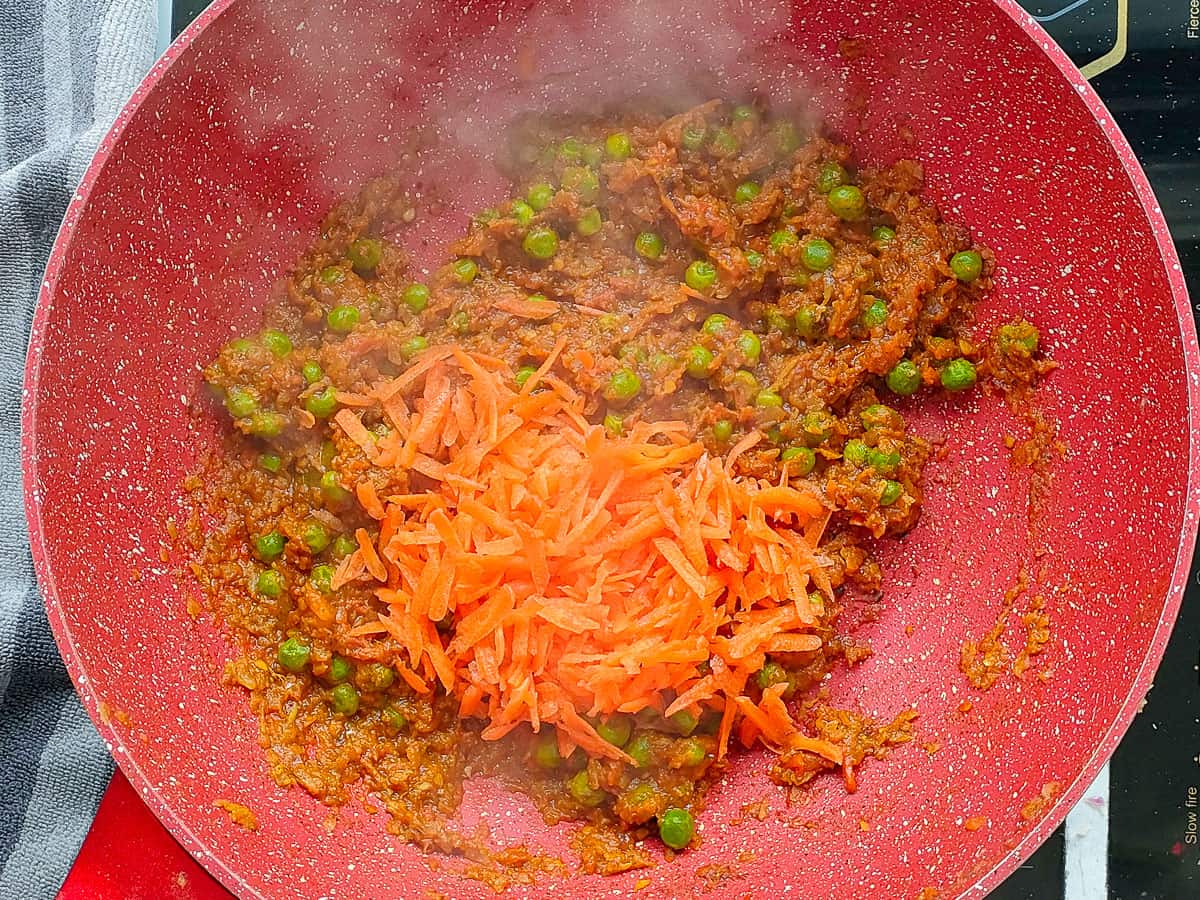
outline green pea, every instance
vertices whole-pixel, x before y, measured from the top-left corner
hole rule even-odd
[[[871,298],[871,300],[862,312],[861,319],[863,325],[869,328],[879,327],[886,323],[888,315],[888,308],[887,304],[884,300],[877,298]]]
[[[783,155],[790,155],[800,146],[801,140],[798,130],[792,122],[782,121],[775,125],[773,130],[777,151]]]
[[[279,472],[282,467],[282,460],[277,454],[261,454],[258,460],[259,466],[266,471],[274,474]]]
[[[839,163],[831,162],[822,166],[816,181],[816,188],[820,194],[828,194],[835,188],[845,183],[847,179],[847,172]]]
[[[293,344],[290,338],[284,333],[278,330],[272,329],[268,329],[261,334],[260,341],[264,347],[277,357],[283,357],[290,353],[293,348]]]
[[[624,430],[622,417],[611,413],[605,415],[603,422],[603,426],[609,434],[615,437],[621,436]]]
[[[905,359],[896,364],[886,377],[886,383],[890,390],[901,396],[910,396],[918,390],[922,382],[920,371],[913,361]]]
[[[470,330],[471,322],[469,314],[462,310],[452,313],[447,320],[447,325],[457,334],[465,334]]]
[[[478,225],[484,226],[500,218],[500,213],[494,206],[480,211],[474,215],[473,222]]]
[[[628,134],[622,132],[619,132],[608,135],[605,141],[605,150],[609,157],[615,160],[623,160],[629,158],[632,153],[632,143]]]
[[[743,104],[735,107],[732,113],[732,118],[734,122],[753,122],[757,121],[758,116],[756,111],[753,106]]]
[[[639,810],[656,803],[656,791],[653,785],[646,783],[639,783],[629,788],[621,798],[624,806],[631,810]]]
[[[708,379],[709,371],[714,361],[714,355],[711,351],[699,344],[694,344],[688,350],[686,356],[686,371],[688,375],[698,379]]]
[[[775,305],[771,305],[766,308],[764,315],[764,322],[770,330],[780,332],[786,334],[791,332],[793,328],[793,322],[791,318],[785,314],[781,308]]]
[[[535,214],[535,210],[530,204],[523,200],[517,199],[512,202],[510,210],[510,214],[520,227],[527,227],[531,222]]]
[[[359,710],[360,697],[357,689],[352,684],[344,683],[336,686],[331,690],[330,695],[331,704],[336,712],[344,716],[352,716]]]
[[[576,230],[581,236],[588,237],[597,233],[602,229],[603,221],[598,208],[592,207],[582,213],[576,224]]]
[[[578,139],[572,136],[568,136],[561,143],[558,149],[558,155],[565,160],[571,160],[580,158],[582,150],[582,142]]]
[[[421,312],[427,308],[430,300],[430,290],[424,283],[414,282],[406,287],[402,295],[402,301],[407,308],[415,314]]]
[[[827,196],[827,203],[831,211],[838,217],[847,221],[854,221],[862,218],[866,211],[866,200],[860,189],[853,185],[839,185],[831,190]]]
[[[522,366],[516,370],[514,377],[515,382],[519,388],[524,386],[527,381],[536,373],[537,369],[532,366]]]
[[[301,373],[306,383],[313,384],[321,380],[324,376],[323,370],[319,364],[311,360],[303,364],[301,369]]]
[[[604,150],[599,143],[590,142],[583,145],[581,151],[581,158],[586,165],[593,167],[597,167],[604,161]]]
[[[333,546],[333,552],[336,557],[344,557],[357,550],[358,546],[357,540],[352,536],[348,534],[341,534],[336,537]]]
[[[783,279],[785,283],[796,288],[802,288],[807,287],[811,279],[810,273],[802,269],[787,272]]]
[[[884,225],[873,227],[871,234],[871,238],[874,243],[881,245],[889,244],[896,236],[895,230],[888,226]]]
[[[328,594],[332,592],[332,579],[335,571],[333,567],[325,564],[321,564],[313,567],[309,575],[310,581],[314,589],[323,594]]]
[[[757,377],[750,371],[743,369],[738,369],[732,377],[733,385],[740,390],[751,396],[757,393],[760,387]]]
[[[751,181],[747,181],[739,184],[735,189],[734,198],[735,202],[740,203],[747,203],[758,197],[761,192],[761,187],[758,183]]]
[[[590,785],[587,770],[585,769],[575,774],[567,783],[568,791],[576,802],[585,807],[597,807],[605,800],[605,792],[594,788]]]
[[[743,330],[737,339],[736,343],[738,348],[747,362],[751,365],[756,365],[760,359],[762,348],[761,339],[751,331]]]
[[[402,343],[400,347],[401,354],[406,360],[411,359],[430,347],[428,339],[421,335],[415,335]]]
[[[258,400],[256,395],[251,389],[235,386],[228,389],[225,400],[225,405],[231,416],[235,418],[247,418],[258,409]]]
[[[262,572],[257,578],[255,584],[255,590],[260,594],[267,597],[274,598],[281,596],[285,588],[284,579],[280,573],[271,568]]]
[[[967,283],[972,282],[980,276],[983,262],[982,257],[976,250],[960,251],[953,255],[950,261],[950,267],[954,275],[959,281]]]
[[[789,464],[788,469],[790,473],[804,476],[812,472],[816,462],[815,452],[807,447],[792,447],[784,450],[781,455],[781,461]]]
[[[451,265],[451,271],[455,280],[464,285],[468,285],[472,283],[478,275],[479,269],[478,265],[475,260],[468,258],[459,258]]]
[[[319,553],[328,547],[331,539],[329,533],[321,523],[315,520],[309,520],[303,528],[301,536],[304,543],[312,553]]]
[[[305,400],[305,409],[318,419],[325,419],[332,415],[337,409],[336,391],[331,387],[311,395]]]
[[[648,260],[657,260],[662,256],[665,246],[662,237],[652,232],[642,232],[636,237],[634,245],[635,250],[639,255]]]
[[[359,685],[365,690],[378,693],[385,691],[392,686],[395,680],[395,672],[390,666],[377,662],[373,662],[360,669],[358,680]]]
[[[283,535],[275,530],[261,535],[255,538],[253,543],[255,555],[264,562],[269,562],[278,558],[284,552],[286,541]]]
[[[681,143],[687,150],[694,151],[699,149],[704,143],[707,133],[707,128],[704,122],[699,122],[695,123],[690,123],[684,126],[681,133]]]
[[[638,734],[624,748],[625,752],[632,758],[638,768],[648,768],[653,760],[653,754],[651,742],[648,736],[644,734]]]
[[[335,444],[331,440],[327,440],[322,443],[320,457],[321,463],[323,467],[327,468],[331,467],[337,455],[337,449]]]
[[[326,676],[330,682],[336,684],[346,681],[353,676],[354,668],[353,664],[347,659],[339,655],[334,655],[330,661]]]
[[[801,429],[804,435],[805,441],[811,448],[824,443],[832,436],[836,419],[829,413],[823,410],[812,410],[804,414],[801,420]]]
[[[522,246],[526,254],[536,259],[545,260],[552,258],[557,252],[558,246],[558,237],[552,228],[545,227],[538,227],[530,230],[525,236]]]
[[[529,205],[535,211],[539,212],[546,208],[552,201],[555,194],[555,190],[553,186],[547,183],[539,183],[531,186],[527,194],[527,200]]]
[[[628,343],[621,346],[618,351],[618,356],[623,359],[633,359],[640,363],[647,361],[648,357],[646,350],[638,344],[632,343]]]
[[[668,809],[659,816],[659,835],[664,844],[676,850],[682,850],[692,841],[694,834],[694,819],[688,811],[677,807],[673,807]]]
[[[387,704],[382,711],[382,717],[385,725],[393,731],[400,731],[405,729],[408,725],[408,720],[406,716],[392,704]]]
[[[698,719],[690,710],[682,709],[669,716],[667,720],[679,733],[685,736],[691,735],[698,725]]]
[[[754,405],[760,409],[775,408],[779,408],[783,406],[783,398],[776,392],[769,389],[765,389],[758,392],[754,399]]]
[[[612,374],[604,394],[605,398],[613,402],[623,402],[631,399],[641,391],[641,381],[638,375],[630,369],[620,369]]]
[[[319,275],[320,280],[325,284],[330,285],[343,282],[346,276],[345,270],[337,266],[328,266],[321,271]]]
[[[901,454],[896,450],[887,451],[877,448],[869,448],[867,460],[870,467],[882,474],[887,475],[894,473],[901,463]]]
[[[360,321],[360,314],[357,308],[347,305],[339,305],[329,311],[326,318],[328,327],[335,332],[344,333],[352,331]]]
[[[719,313],[714,313],[707,317],[702,325],[702,332],[716,336],[721,334],[726,328],[733,324],[733,320],[729,316]]]
[[[294,637],[290,637],[279,645],[277,652],[277,660],[281,667],[292,673],[300,673],[307,665],[311,655],[310,647],[301,639]]]
[[[946,390],[955,392],[966,390],[974,386],[977,380],[977,375],[975,367],[969,360],[962,358],[956,358],[945,365],[941,371],[941,383]]]
[[[805,340],[812,341],[817,337],[820,319],[819,311],[815,307],[809,306],[802,306],[794,315],[794,325],[796,333]]]
[[[802,249],[801,260],[806,267],[815,272],[824,271],[831,267],[834,261],[835,251],[831,243],[823,238],[814,238],[807,241]]]
[[[597,734],[605,741],[617,747],[623,747],[629,740],[632,733],[632,721],[628,716],[620,715],[614,715],[604,722],[598,723],[595,727]]]
[[[563,188],[576,194],[579,199],[585,202],[594,202],[599,192],[599,181],[595,172],[590,168],[578,166],[568,168],[563,171],[561,184]]]
[[[703,743],[697,739],[688,737],[678,742],[676,746],[678,759],[684,767],[695,767],[703,764],[707,756],[707,752]]]
[[[529,302],[542,303],[549,301],[545,294],[539,293],[535,293],[528,295],[527,299]]]
[[[798,237],[795,232],[787,229],[781,229],[775,231],[770,235],[769,242],[771,249],[778,251],[786,247],[792,246],[798,243]]]
[[[756,675],[756,683],[761,690],[765,690],[777,684],[784,683],[788,683],[790,679],[786,670],[776,662],[772,661],[767,661]]]
[[[361,273],[365,273],[374,271],[382,259],[383,246],[379,240],[371,238],[360,238],[349,245],[347,256],[355,270]]]
[[[892,430],[901,430],[904,426],[904,420],[898,412],[883,404],[873,404],[860,411],[860,420],[864,428],[868,430],[879,428],[884,428]]]
[[[843,457],[844,461],[858,467],[862,467],[866,464],[869,457],[870,448],[861,439],[850,439],[845,445],[843,449]]]
[[[649,362],[650,369],[656,373],[661,373],[673,368],[677,365],[676,359],[669,354],[660,351],[655,353],[650,357]]]
[[[889,506],[895,503],[904,492],[903,485],[897,481],[891,480],[886,480],[879,499],[880,506]]]
[[[734,425],[732,421],[727,419],[721,419],[714,423],[712,427],[712,434],[714,439],[720,443],[726,443],[731,439],[734,429]]]
[[[223,351],[235,355],[245,355],[254,349],[254,343],[246,338],[238,338],[229,342],[226,346]]]
[[[709,144],[710,152],[719,157],[727,157],[737,153],[739,146],[738,139],[730,129],[722,127],[717,129],[713,134]]]
[[[255,436],[265,438],[273,438],[279,436],[285,427],[286,421],[282,415],[276,412],[258,410],[249,415],[248,432]]]
[[[762,265],[763,259],[762,255],[753,249],[744,251],[743,255],[748,265],[752,269],[757,269]]]
[[[533,760],[538,767],[545,770],[552,770],[558,768],[563,761],[558,748],[558,742],[555,734],[539,735],[533,749]]]
[[[329,503],[340,504],[347,502],[350,498],[350,493],[341,484],[337,472],[331,470],[322,474],[320,481],[321,493]]]
[[[707,292],[715,283],[717,279],[717,269],[710,263],[703,260],[696,260],[691,263],[685,272],[685,281],[688,286],[699,292]]]
[[[1003,352],[1010,353],[1014,351],[1023,356],[1031,356],[1038,351],[1040,335],[1037,328],[1026,322],[1017,322],[1002,326],[997,332],[997,341],[1000,348]]]

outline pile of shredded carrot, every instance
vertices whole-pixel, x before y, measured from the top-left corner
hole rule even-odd
[[[683,422],[635,423],[618,437],[585,419],[585,399],[550,373],[562,344],[519,390],[503,361],[452,347],[430,348],[410,370],[366,394],[346,395],[335,422],[377,468],[406,470],[423,491],[380,497],[368,472],[355,487],[361,506],[380,523],[376,537],[359,528],[359,549],[342,561],[333,586],[373,578],[383,609],[377,621],[358,626],[352,636],[395,646],[393,666],[417,692],[431,692],[436,682],[460,701],[460,715],[485,719],[483,738],[497,739],[519,725],[555,724],[563,753],[580,746],[593,755],[628,758],[598,735],[592,724],[614,713],[717,710],[719,756],[725,756],[733,729],[748,747],[756,738],[776,750],[807,749],[840,764],[841,748],[801,735],[776,690],[765,691],[755,703],[746,686],[770,653],[815,652],[823,642],[815,632],[821,610],[809,590],[831,591],[816,551],[829,512],[810,490],[753,479],[734,475],[735,460],[761,438],[752,432],[719,460],[687,436]],[[377,408],[392,428],[380,439],[363,425],[361,408]]]

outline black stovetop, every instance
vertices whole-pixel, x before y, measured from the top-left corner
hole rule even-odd
[[[1177,246],[1200,320],[1200,0],[1020,0],[1087,74],[1133,146],[1155,190]],[[1193,564],[1188,593],[1166,654],[1146,703],[1113,758],[1110,771],[1108,862],[1108,897],[1118,900],[1168,900],[1200,896],[1200,850],[1195,829],[1188,838],[1189,812],[1194,829],[1200,808],[1188,808],[1189,790],[1200,793],[1200,688],[1197,650],[1200,646],[1200,557]],[[1068,891],[1063,882],[1067,842],[1062,827],[1028,861],[991,895],[996,900],[1101,900],[1100,891]],[[174,30],[176,34],[207,5],[206,0],[174,0]]]

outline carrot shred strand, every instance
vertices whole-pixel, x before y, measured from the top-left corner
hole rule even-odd
[[[830,584],[815,551],[829,514],[820,497],[806,489],[736,474],[736,460],[763,438],[752,431],[722,459],[712,458],[680,422],[633,423],[618,437],[587,421],[584,399],[554,373],[566,343],[562,341],[519,390],[502,361],[458,348],[429,348],[415,366],[338,413],[334,420],[377,468],[415,470],[431,485],[425,493],[383,496],[373,486],[388,480],[362,475],[355,491],[363,510],[381,523],[378,536],[356,530],[357,549],[338,566],[334,584],[370,578],[383,608],[378,626],[359,625],[354,634],[364,640],[383,633],[395,640],[390,664],[412,689],[429,693],[437,682],[458,699],[460,715],[484,718],[483,738],[496,739],[520,725],[556,725],[561,746],[624,761],[629,757],[598,735],[589,720],[619,712],[713,709],[720,714],[718,756],[725,756],[731,735],[777,749],[807,749],[841,766],[840,748],[801,734],[774,688],[755,704],[745,689],[770,652],[816,652],[822,646],[807,590]],[[369,401],[401,431],[381,443],[363,427],[357,405]],[[438,627],[449,616],[452,626],[446,638]]]

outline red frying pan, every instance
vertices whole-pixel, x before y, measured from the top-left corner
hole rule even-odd
[[[522,896],[590,897],[606,891],[669,898],[703,891],[705,865],[730,864],[730,878],[711,895],[839,897],[979,896],[1000,881],[1054,829],[1115,747],[1149,685],[1179,604],[1200,510],[1200,357],[1179,266],[1158,207],[1126,143],[1079,73],[1015,3],[918,0],[856,6],[828,3],[412,3],[219,0],[155,68],[103,144],[70,210],[50,263],[28,358],[24,451],[27,506],[35,559],[58,642],[84,702],[130,781],[183,845],[224,884],[242,896],[417,896],[433,886],[458,899],[491,894],[386,835],[383,818],[348,805],[331,835],[322,825],[330,810],[269,780],[245,698],[218,683],[230,647],[208,615],[188,616],[190,587],[167,527],[188,513],[180,483],[219,432],[198,401],[198,366],[231,336],[249,330],[271,282],[298,255],[333,199],[378,171],[403,167],[406,139],[422,131],[434,147],[409,174],[424,197],[419,240],[436,248],[503,189],[488,160],[502,125],[521,111],[589,110],[645,92],[687,100],[759,90],[778,103],[802,102],[875,163],[910,155],[925,163],[929,196],[994,249],[1002,270],[980,316],[987,323],[1025,311],[1060,364],[1039,396],[1067,443],[1032,539],[1025,518],[1028,473],[1012,466],[1002,438],[1019,427],[996,399],[977,395],[917,416],[914,427],[949,441],[920,526],[884,558],[889,577],[883,614],[857,631],[876,648],[870,661],[833,679],[832,699],[884,719],[915,703],[921,738],[864,768],[856,795],[830,777],[791,801],[765,779],[763,757],[742,756],[712,790],[699,848],[651,871],[604,878],[576,874],[516,892]],[[987,693],[973,689],[958,670],[960,644],[987,631],[1023,564],[1035,574],[1051,620],[1052,643],[1023,680],[1007,675]],[[471,783],[461,817],[490,825],[499,841],[564,849],[568,828],[546,829],[527,801],[490,783]],[[258,831],[235,828],[216,800],[241,802],[257,813]],[[769,814],[736,825],[742,805],[763,798]]]

